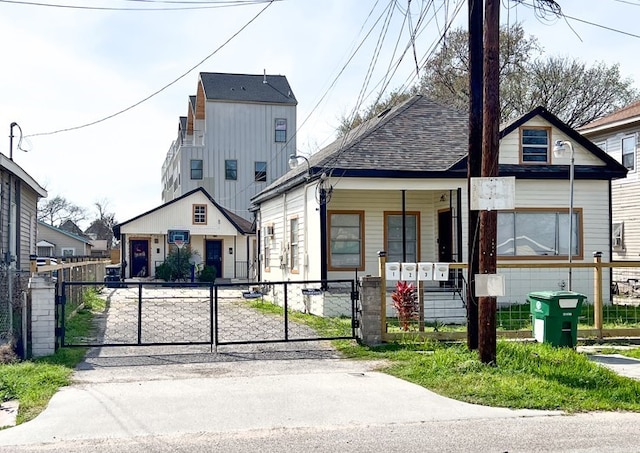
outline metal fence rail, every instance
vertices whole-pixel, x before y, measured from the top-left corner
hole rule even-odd
[[[245,283],[215,283],[115,282],[108,285],[92,282],[63,282],[60,300],[60,345],[65,346],[100,346],[201,345],[245,344],[254,343],[320,340],[356,337],[353,322],[355,310],[355,282],[347,280],[314,282],[271,282],[252,285]],[[74,326],[82,314],[75,303],[68,304],[68,294],[84,294],[93,291],[104,303],[94,311],[89,335],[80,336],[75,333]],[[323,325],[316,323],[321,317]]]

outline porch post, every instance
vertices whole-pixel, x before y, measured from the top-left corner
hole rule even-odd
[[[328,261],[327,220],[327,209],[326,205],[327,201],[326,190],[322,187],[320,191],[320,245],[321,258],[320,262],[321,266],[321,280],[326,281],[328,273],[327,271],[328,267],[327,259]],[[325,286],[324,282],[322,286]]]
[[[598,339],[602,339],[603,319],[603,293],[602,295],[603,288],[602,279],[603,275],[601,263],[602,252],[597,251],[593,253],[595,267],[594,265],[594,326],[598,333]]]

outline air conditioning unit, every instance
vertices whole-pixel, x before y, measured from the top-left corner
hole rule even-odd
[[[274,226],[272,225],[266,227],[266,234],[269,236],[273,236],[274,234]]]

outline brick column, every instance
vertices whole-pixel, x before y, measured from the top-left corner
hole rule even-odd
[[[35,276],[30,278],[29,283],[29,288],[31,296],[31,316],[32,324],[31,332],[32,356],[37,357],[52,355],[55,351],[55,288],[54,284],[43,277]]]
[[[381,319],[381,278],[367,276],[360,279],[361,290],[360,292],[362,312],[360,321],[359,334],[360,340],[365,344],[371,346],[382,344]]]

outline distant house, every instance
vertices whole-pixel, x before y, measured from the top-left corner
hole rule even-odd
[[[70,232],[64,229],[56,227],[40,221],[38,221],[38,230],[37,255],[40,257],[56,257],[79,256],[90,256],[92,253],[92,245],[89,239]]]
[[[157,267],[164,262],[171,250],[177,247],[173,240],[177,233],[184,241],[183,246],[188,245],[203,265],[216,267],[216,277],[228,279],[245,279],[250,278],[254,268],[255,242],[252,223],[222,207],[202,188],[197,188],[149,211],[114,226],[114,234],[120,241],[122,263],[125,278],[153,278]]]
[[[66,220],[58,227],[61,229],[71,233],[77,236],[83,237],[87,239],[89,238],[76,223],[71,220]]]
[[[467,184],[468,114],[435,103],[421,96],[415,96],[400,105],[385,111],[310,157],[308,167],[303,161],[252,199],[257,213],[261,281],[309,280],[353,278],[357,275],[378,275],[378,250],[387,251],[387,262],[467,262],[468,220]],[[610,185],[612,180],[624,177],[627,170],[615,160],[541,106],[504,127],[500,131],[499,175],[515,177],[515,209],[498,212],[497,252],[499,262],[524,263],[561,262],[568,259],[569,238],[569,157],[557,158],[552,153],[554,140],[572,141],[575,151],[575,191],[572,254],[573,262],[592,262],[592,251],[603,251],[603,260],[609,260],[610,240]],[[557,290],[567,286],[567,272],[560,269],[503,269],[509,297],[500,299],[501,303],[524,303],[528,292],[542,289]],[[585,276],[576,278],[571,289],[593,295],[593,282]]]
[[[638,261],[640,257],[640,216],[638,216],[638,200],[640,200],[640,181],[638,169],[638,144],[640,140],[640,101],[639,101],[581,127],[579,131],[626,168],[628,172],[625,178],[618,179],[612,183],[612,219],[611,229],[612,259],[622,261]],[[614,269],[614,279],[620,281],[630,279],[640,279],[636,269],[630,268]]]
[[[249,207],[250,198],[286,172],[288,155],[296,153],[296,111],[297,101],[285,76],[214,73],[199,73],[196,95],[188,97],[187,116],[179,117],[178,136],[169,149],[162,167],[162,201],[166,203],[198,188],[202,188],[223,207],[245,218],[250,219]]]
[[[30,255],[36,254],[37,206],[38,199],[47,197],[47,192],[28,174],[12,160],[0,153],[0,181],[2,185],[2,195],[0,199],[0,217],[2,221],[0,227],[0,242],[1,256],[0,261],[19,270],[29,270],[30,264]]]

